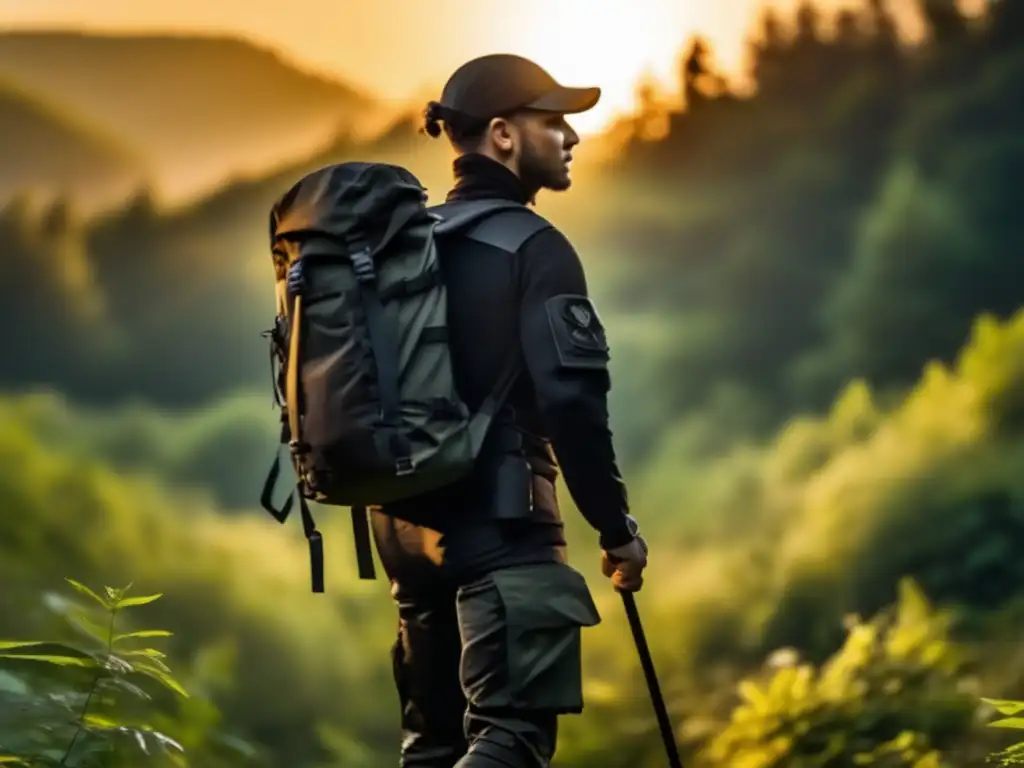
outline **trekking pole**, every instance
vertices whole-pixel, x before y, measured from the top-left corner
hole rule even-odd
[[[664,745],[667,755],[670,768],[683,768],[666,706],[655,671],[652,658],[633,593],[617,589],[621,595],[630,627],[639,656]]]

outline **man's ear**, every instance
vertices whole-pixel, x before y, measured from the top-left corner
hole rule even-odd
[[[505,153],[512,153],[514,146],[514,134],[515,128],[506,118],[498,117],[492,119],[488,126],[488,132],[496,149]]]

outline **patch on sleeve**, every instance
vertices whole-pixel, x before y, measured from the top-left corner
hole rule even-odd
[[[582,369],[605,369],[610,356],[604,328],[590,298],[580,295],[564,294],[548,299],[545,306],[554,341],[562,367]]]

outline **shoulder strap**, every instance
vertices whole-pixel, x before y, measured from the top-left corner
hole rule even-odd
[[[524,208],[519,211],[504,211],[487,217],[472,226],[465,234],[467,238],[511,253],[515,253],[533,236],[541,231],[551,228],[551,224],[542,217]]]
[[[465,230],[467,226],[499,211],[506,210],[526,209],[523,205],[507,199],[488,198],[475,200],[455,200],[428,207],[429,214],[438,221],[435,231],[439,236]]]
[[[435,228],[435,233],[440,236],[456,233],[473,240],[514,253],[534,234],[552,226],[547,220],[523,204],[504,199],[485,199],[447,202],[427,209],[439,222]]]

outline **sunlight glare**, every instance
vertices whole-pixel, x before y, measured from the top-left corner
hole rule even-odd
[[[639,12],[637,3],[624,0],[524,0],[522,12],[507,33],[517,43],[511,51],[534,59],[566,86],[601,86],[603,93],[600,103],[590,112],[573,117],[570,122],[583,134],[600,130],[618,115],[631,112],[635,108],[637,84],[646,75],[652,76],[665,88],[673,90],[677,87],[678,53],[693,26],[684,2],[656,2],[648,12]]]

